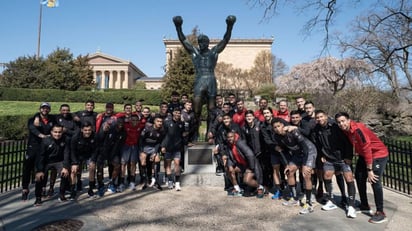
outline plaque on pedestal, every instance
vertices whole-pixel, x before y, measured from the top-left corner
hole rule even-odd
[[[213,155],[212,150],[215,147],[205,142],[203,143],[197,143],[194,146],[186,148],[185,153],[184,164],[185,174],[188,173],[215,173],[215,169],[216,169]]]

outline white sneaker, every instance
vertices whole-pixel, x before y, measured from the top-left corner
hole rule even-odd
[[[180,182],[176,182],[175,185],[176,192],[177,191],[181,191]]]
[[[307,204],[304,204],[303,208],[298,212],[301,214],[306,214],[314,212],[313,206],[306,203]]]
[[[356,218],[357,214],[356,216],[356,209],[354,207],[350,206],[349,206],[347,210],[347,217],[350,218]]]
[[[125,188],[125,185],[124,184],[120,184],[118,188],[117,187],[117,192],[123,192]]]
[[[322,210],[328,211],[333,210],[339,208],[330,200],[328,200],[326,204],[322,206]]]
[[[173,189],[173,181],[168,181],[168,187],[169,189]]]
[[[295,198],[291,198],[288,200],[283,202],[282,205],[287,206],[297,206],[301,203],[299,201],[294,199]]]
[[[136,189],[135,183],[133,182],[132,181],[129,185],[129,189],[133,191],[137,190]]]
[[[150,182],[149,187],[153,187],[155,185],[156,181],[157,180],[153,177],[152,176],[151,183]]]

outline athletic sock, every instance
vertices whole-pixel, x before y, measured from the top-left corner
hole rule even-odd
[[[324,182],[326,190],[327,193],[326,193],[329,200],[332,198],[332,180],[330,179],[324,179]]]
[[[348,192],[349,198],[349,202],[348,200],[349,205],[354,207],[355,203],[355,197],[356,191],[355,184],[352,180],[352,182],[347,182]]]
[[[317,186],[318,180],[318,178],[316,173],[312,173],[314,174],[311,174],[312,187],[312,191],[315,195],[316,193]]]
[[[89,189],[93,190],[95,187],[95,181],[90,181],[89,184]]]
[[[296,201],[297,197],[296,185],[289,185],[290,188],[292,193],[292,196]]]
[[[342,197],[346,197],[345,188],[345,183],[344,179],[343,174],[340,174],[335,176],[336,178],[337,183]]]
[[[312,190],[310,189],[306,189],[305,191],[306,199],[306,203],[310,205],[312,204],[311,201],[311,196]]]

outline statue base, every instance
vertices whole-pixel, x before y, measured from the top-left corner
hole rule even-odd
[[[197,142],[194,146],[186,148],[184,156],[184,168],[185,174],[200,173],[215,173],[216,169],[216,165],[212,151],[215,146],[211,145],[206,142]]]

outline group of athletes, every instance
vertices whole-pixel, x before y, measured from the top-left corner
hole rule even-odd
[[[332,191],[332,179],[334,174],[341,194],[340,205],[345,210],[347,218],[355,218],[360,211],[367,213],[371,216],[369,223],[380,223],[386,221],[386,216],[383,210],[383,193],[381,181],[384,169],[388,160],[388,150],[381,140],[368,128],[363,123],[352,121],[347,112],[340,112],[331,117],[326,111],[315,109],[314,103],[301,97],[295,98],[296,110],[289,111],[288,102],[284,100],[277,101],[277,110],[270,108],[267,99],[261,98],[258,103],[259,108],[255,110],[247,110],[244,100],[236,99],[235,94],[229,94],[228,102],[224,103],[223,99],[219,94],[216,98],[217,109],[211,115],[208,138],[216,144],[214,151],[218,165],[216,170],[217,174],[224,174],[225,180],[225,188],[230,196],[256,196],[261,199],[270,193],[272,199],[284,199],[282,205],[287,206],[301,206],[300,214],[306,214],[314,211],[314,203],[322,203],[321,209],[328,211],[338,208],[336,198]],[[366,187],[367,181],[371,183],[373,189],[376,208],[376,212],[372,213],[366,193]],[[355,204],[356,185],[360,200],[359,206]],[[352,171],[352,161],[355,155],[356,161],[355,175]]]
[[[283,206],[302,206],[301,214],[314,212],[313,204],[317,202],[323,203],[322,210],[330,210],[338,208],[332,189],[332,178],[334,174],[341,193],[340,205],[345,206],[347,218],[356,218],[356,207],[363,211],[371,212],[366,193],[366,182],[370,182],[374,191],[376,210],[369,221],[373,223],[380,223],[386,220],[383,208],[383,196],[381,180],[388,157],[388,150],[379,138],[363,124],[352,120],[346,112],[339,112],[332,119],[325,111],[316,110],[313,102],[307,101],[302,97],[296,98],[296,110],[289,111],[287,100],[279,100],[277,110],[271,108],[265,98],[259,99],[257,110],[247,110],[244,101],[229,93],[227,101],[220,95],[216,95],[216,108],[208,112],[206,138],[210,144],[214,144],[213,153],[216,158],[216,174],[225,176],[225,189],[230,196],[255,196],[261,199],[270,194],[272,199],[284,199]],[[103,113],[94,112],[94,101],[86,101],[84,110],[72,113],[68,104],[61,104],[59,115],[50,115],[51,104],[45,102],[40,105],[39,112],[27,121],[29,130],[27,153],[24,159],[22,200],[28,200],[29,186],[33,170],[35,174],[35,206],[42,205],[42,197],[53,197],[54,187],[58,172],[61,178],[58,201],[76,200],[78,192],[83,190],[83,184],[81,178],[82,167],[87,165],[89,176],[88,197],[103,196],[106,191],[115,192],[122,192],[127,188],[134,191],[139,184],[143,190],[150,186],[162,190],[160,175],[160,159],[164,159],[165,176],[167,188],[181,191],[180,176],[183,171],[184,149],[191,146],[199,139],[198,123],[192,109],[192,104],[187,95],[180,95],[173,91],[170,102],[161,102],[158,113],[151,112],[149,107],[144,107],[142,100],[136,102],[133,109],[133,104],[124,104],[122,112],[115,113],[113,103],[107,103]],[[355,178],[361,205],[355,206]],[[104,166],[108,166],[108,185],[104,183]],[[352,160],[357,155],[355,175],[352,171]],[[70,198],[65,198],[66,191],[70,191]],[[45,188],[49,179],[49,189]]]

